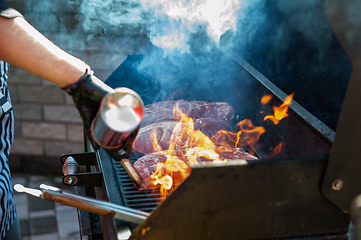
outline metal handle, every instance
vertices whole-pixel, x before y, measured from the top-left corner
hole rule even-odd
[[[143,188],[147,185],[145,181],[141,177],[130,161],[129,159],[123,159],[119,161],[121,162],[120,163],[129,176],[130,178],[139,190],[143,190]]]
[[[142,211],[133,209],[115,204],[99,200],[81,196],[74,194],[58,191],[42,189],[43,192],[41,197],[45,199],[81,209],[90,212],[113,218],[119,219],[128,222],[139,224],[148,218],[150,214]]]
[[[130,160],[126,157],[127,153],[123,150],[122,149],[123,153],[120,152],[122,151],[117,151],[119,152],[109,149],[104,149],[110,157],[112,157],[114,160],[119,161],[122,166],[128,175],[135,185],[139,190],[144,190],[142,189],[150,183],[146,182],[146,179],[142,179],[142,178],[134,167]]]

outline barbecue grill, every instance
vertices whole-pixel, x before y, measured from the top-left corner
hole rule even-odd
[[[328,118],[321,122],[322,112],[315,114],[308,111],[304,105],[294,100],[290,106],[289,116],[276,125],[265,122],[256,112],[263,107],[259,100],[266,94],[271,94],[273,98],[271,105],[280,105],[288,95],[248,62],[245,58],[233,53],[220,52],[185,54],[176,57],[156,58],[157,66],[162,69],[163,75],[156,75],[153,68],[146,64],[149,56],[145,55],[130,55],[113,73],[105,82],[112,87],[128,87],[139,93],[145,104],[171,99],[218,101],[225,101],[235,108],[238,119],[251,118],[256,125],[263,125],[267,130],[267,134],[263,135],[259,144],[253,149],[261,160],[253,161],[238,160],[220,163],[209,163],[192,166],[191,175],[173,192],[164,201],[160,201],[160,193],[156,191],[138,191],[120,164],[109,157],[103,149],[94,152],[87,141],[85,153],[76,153],[64,154],[61,159],[63,163],[68,156],[75,157],[80,167],[80,171],[64,177],[76,177],[76,194],[95,197],[99,199],[151,213],[145,221],[138,225],[96,215],[79,210],[79,218],[82,236],[90,236],[95,239],[218,239],[348,239],[349,226],[353,213],[356,228],[358,224],[357,211],[359,204],[353,201],[360,193],[359,165],[358,158],[361,140],[360,125],[361,113],[354,108],[361,105],[361,96],[358,92],[359,85],[361,57],[359,42],[354,41],[359,36],[361,24],[346,12],[350,9],[359,7],[357,1],[338,1],[332,0],[326,2],[325,13],[340,43],[347,54],[353,71],[345,95],[341,94],[340,99],[343,104],[342,113],[337,106],[328,107],[326,111],[333,111],[333,119]],[[269,150],[280,142],[284,143],[281,151],[275,158]],[[164,85],[164,79],[175,78],[172,84]],[[207,78],[201,82],[194,80],[194,76],[203,76]],[[133,163],[140,157],[134,154],[129,158]],[[184,66],[176,65],[177,60],[189,63]],[[346,25],[340,25],[340,18],[348,20]],[[330,127],[336,118],[338,122],[337,127]],[[263,111],[272,111],[266,107]],[[139,69],[143,70],[141,75]]]

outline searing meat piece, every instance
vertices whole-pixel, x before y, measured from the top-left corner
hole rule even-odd
[[[230,132],[233,132],[234,130],[229,124],[223,121],[216,120],[209,118],[202,118],[200,119],[194,119],[194,130],[198,130],[202,132],[207,136],[210,138],[215,135],[218,131],[222,130]]]
[[[245,151],[244,149],[235,147],[231,148],[225,147],[227,148],[222,147],[218,147],[220,148],[217,148],[217,152],[220,156],[220,159],[227,160],[233,160],[237,159],[246,160],[254,160],[258,159],[257,157]]]
[[[190,136],[185,136],[181,132],[182,130],[186,131],[188,127],[189,128],[195,128],[191,130],[197,131],[198,130],[200,131],[209,138],[216,134],[218,131],[223,130],[227,131],[232,132],[233,130],[228,124],[222,121],[206,118],[194,119],[193,126],[189,126],[184,123],[181,123],[173,121],[166,121],[150,124],[145,126],[140,129],[136,138],[133,144],[133,151],[138,154],[146,154],[154,152],[168,149],[173,133],[173,141],[176,137],[177,144],[176,148],[192,147],[194,146],[187,146]],[[227,144],[232,144],[230,139],[224,139],[221,141],[226,141],[228,140]]]
[[[181,158],[182,160],[188,164],[195,164],[203,162],[221,161],[240,160],[254,160],[259,159],[255,156],[250,154],[243,149],[242,148],[234,147],[216,147],[215,151],[206,150],[202,148],[198,147],[195,147],[191,148],[181,149],[184,151],[178,151],[177,153],[177,157]],[[194,156],[198,156],[196,159],[196,161],[192,161]],[[199,155],[201,155],[202,151],[206,153],[202,156]],[[215,152],[218,155],[214,155]]]
[[[233,108],[228,103],[224,102],[216,102],[194,101],[190,101],[181,100],[177,101],[170,101],[160,102],[152,104],[146,105],[144,109],[144,115],[141,126],[145,126],[154,123],[164,121],[179,121],[181,116],[174,115],[173,112],[174,107],[178,104],[178,108],[189,117],[193,119],[207,118],[227,122],[233,120],[235,116],[235,112]]]
[[[151,175],[156,173],[158,167],[158,173],[160,174],[160,178],[167,174],[171,175],[174,181],[179,183],[189,176],[191,169],[183,160],[176,157],[172,157],[168,155],[164,151],[157,153],[151,153],[144,156],[138,159],[134,164],[135,169],[136,169],[146,184],[141,190],[151,189],[155,187],[152,183]],[[170,169],[174,170],[171,172],[168,170]]]
[[[165,121],[162,122],[150,124],[144,127],[141,127],[134,142],[132,146],[134,152],[138,154],[146,154],[150,153],[155,152],[154,145],[158,150],[164,150],[168,149],[170,140],[173,130],[178,123],[174,121]]]
[[[180,113],[173,112],[173,108],[177,105],[180,110],[194,121],[194,130],[200,130],[207,136],[210,138],[220,130],[233,131],[233,129],[226,123],[233,119],[235,114],[233,107],[224,102],[188,101],[180,100],[178,101],[170,101],[160,102],[148,105],[145,106],[144,116],[142,122],[141,127],[133,144],[133,151],[138,154],[146,154],[157,151],[168,149],[172,133],[174,128],[181,119]],[[188,139],[184,136],[181,140],[177,140],[180,145],[175,147],[179,148],[183,148]],[[178,131],[190,127],[185,125],[181,126],[178,125]],[[174,135],[178,137],[176,132]]]
[[[163,174],[173,175],[173,178],[177,178],[183,180],[190,174],[191,170],[190,164],[199,164],[203,162],[218,161],[243,160],[254,160],[259,159],[240,148],[224,148],[220,147],[216,149],[216,154],[214,155],[215,159],[209,159],[205,157],[198,157],[195,162],[192,158],[198,153],[196,152],[202,151],[202,149],[198,147],[193,148],[186,148],[176,152],[176,156],[172,156],[168,155],[166,151],[156,152],[148,154],[140,158],[134,163],[134,167],[145,182],[149,183],[144,189],[150,189],[154,187],[151,183],[151,175],[157,171],[157,167],[158,163],[160,164],[158,167]],[[166,167],[163,167],[166,163],[170,165],[172,170],[176,169],[176,171],[169,173]],[[211,154],[208,156],[212,156]]]
[[[138,171],[139,175],[147,182],[151,179],[151,175],[155,173],[157,168],[157,163],[161,163],[166,161],[167,156],[165,154],[159,153],[150,153],[140,158],[133,164],[134,168]]]

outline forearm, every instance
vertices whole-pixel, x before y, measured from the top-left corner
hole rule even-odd
[[[0,40],[0,59],[42,78],[52,82],[62,87],[64,87],[78,80],[85,72],[87,65],[82,61],[74,57],[62,50],[47,39],[30,25],[26,20],[20,17],[12,18],[5,18],[0,16],[0,31],[1,35]]]

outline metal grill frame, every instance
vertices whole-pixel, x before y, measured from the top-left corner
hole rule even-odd
[[[333,196],[326,196],[340,206],[333,205],[324,195],[321,191],[322,182],[327,164],[329,163],[328,156],[323,156],[306,162],[304,159],[290,159],[287,163],[281,162],[261,162],[244,166],[240,166],[235,167],[241,171],[245,171],[242,176],[248,176],[247,171],[251,172],[255,169],[260,169],[263,171],[268,168],[272,168],[277,169],[281,168],[288,169],[285,176],[281,176],[269,174],[269,179],[287,188],[291,188],[306,181],[307,184],[303,184],[305,192],[309,186],[312,190],[309,196],[312,201],[303,205],[292,205],[292,203],[286,204],[286,209],[290,208],[299,213],[299,208],[309,209],[312,213],[313,201],[320,202],[323,210],[317,215],[311,214],[307,217],[307,211],[304,212],[304,217],[311,221],[321,223],[323,229],[306,228],[309,230],[301,232],[297,228],[294,232],[290,231],[295,227],[302,226],[305,219],[298,219],[291,228],[285,229],[286,226],[290,226],[287,221],[285,226],[273,227],[270,235],[261,235],[259,227],[252,235],[244,234],[248,239],[273,238],[280,238],[278,237],[297,239],[303,237],[310,239],[347,239],[346,233],[347,233],[350,216],[340,209],[347,210],[350,201],[355,195],[353,192],[347,199],[343,198],[344,194],[341,192],[334,192],[338,195],[332,200]],[[149,219],[135,229],[130,239],[141,239],[146,237],[146,239],[158,239],[163,236],[167,235],[171,239],[192,239],[192,230],[185,231],[178,226],[183,226],[184,222],[189,223],[183,219],[182,223],[175,221],[169,221],[169,218],[176,219],[180,216],[172,216],[172,211],[176,211],[173,215],[181,214],[177,210],[177,200],[181,205],[183,200],[189,203],[193,202],[185,197],[186,192],[193,192],[198,187],[197,182],[198,174],[208,174],[203,171],[212,171],[216,172],[223,169],[204,167],[195,168],[195,170],[187,180],[163,203],[156,208]],[[328,144],[332,144],[335,136],[333,132],[328,130],[323,124],[316,121],[311,120],[310,129],[320,137]],[[216,236],[221,238],[225,236],[232,239],[232,235],[223,234],[221,229],[217,229],[213,232],[201,231],[199,233],[204,239],[211,239]],[[252,218],[258,215],[260,216],[269,214],[275,206],[269,208],[265,211],[251,210],[243,209],[247,214],[243,216]],[[249,176],[248,181],[244,181],[239,184],[247,183],[256,189],[261,189],[266,182],[258,181]],[[253,191],[250,187],[249,190],[253,195],[247,195],[248,200],[255,196],[266,199],[271,196]],[[122,179],[117,178],[117,182],[120,186],[123,184],[131,189],[129,182],[126,178]],[[284,208],[281,214],[276,216],[278,220],[288,218],[290,222],[294,219],[287,217],[287,211],[283,212]],[[299,118],[309,121],[306,114],[306,119],[302,111],[300,112],[296,109],[292,110],[299,114]],[[272,204],[277,204],[286,196],[281,196],[278,200],[276,196],[271,195],[275,200]],[[291,174],[295,174],[295,168],[297,169],[296,173],[302,173],[300,178],[290,178]],[[355,173],[351,175],[342,173],[342,178],[355,177]],[[211,185],[203,187],[209,191],[213,190]],[[108,200],[113,202],[114,198],[111,193]],[[110,183],[114,185],[114,172]],[[251,221],[249,225],[252,229],[252,225],[258,221]],[[118,195],[125,200],[125,194]],[[270,202],[264,201],[265,208]],[[107,157],[102,157],[102,161],[107,161]],[[331,184],[327,183],[325,188],[329,188]],[[270,216],[269,221],[276,220]],[[107,181],[111,178],[107,177],[103,180]],[[119,224],[116,224],[115,228],[119,229]],[[233,225],[233,229],[237,229],[237,225]],[[343,150],[345,145],[339,145]],[[247,223],[241,227],[247,228]],[[202,182],[203,185],[207,185],[207,182]],[[338,163],[343,158],[338,158]],[[152,231],[147,230],[149,227]],[[329,195],[326,191],[325,195]],[[352,162],[352,157],[349,163]],[[333,1],[326,1],[329,3]]]

